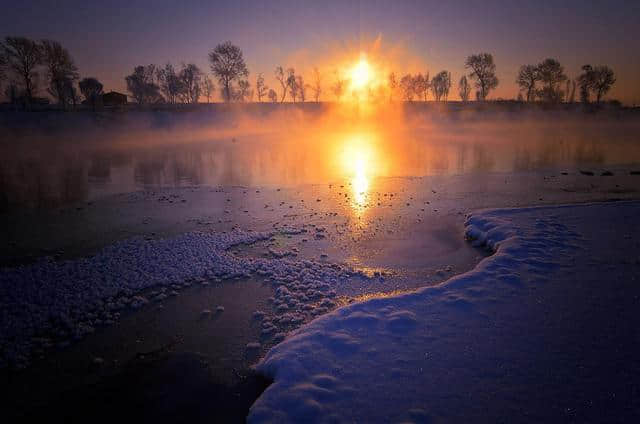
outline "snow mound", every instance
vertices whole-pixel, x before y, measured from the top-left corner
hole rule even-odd
[[[274,381],[252,406],[247,421],[251,423],[274,422],[485,422],[508,421],[520,416],[524,421],[542,422],[560,418],[571,420],[578,407],[596,401],[599,396],[587,397],[591,389],[598,394],[601,386],[586,376],[575,384],[580,390],[567,389],[563,382],[581,378],[588,363],[583,358],[596,343],[572,327],[587,314],[573,310],[601,298],[585,290],[600,290],[607,271],[587,269],[584,259],[604,248],[598,237],[584,238],[605,216],[624,215],[638,235],[640,203],[632,202],[618,205],[606,204],[479,211],[466,219],[466,238],[496,252],[471,271],[455,277],[441,285],[394,297],[374,299],[340,308],[305,325],[271,350],[255,368]],[[593,351],[594,362],[603,356],[616,354],[604,346],[601,352]],[[627,226],[609,228],[608,238],[617,239],[615,232]],[[612,249],[611,255],[620,255],[623,249]],[[567,301],[564,290],[575,296]],[[593,285],[586,285],[590,278],[595,278]]]

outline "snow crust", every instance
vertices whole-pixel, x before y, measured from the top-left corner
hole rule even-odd
[[[324,262],[283,257],[271,258],[254,258],[235,255],[229,249],[240,244],[249,244],[269,239],[278,233],[297,234],[305,230],[287,228],[283,230],[264,233],[235,230],[229,233],[193,232],[167,239],[153,240],[138,238],[123,241],[107,247],[93,257],[57,262],[47,259],[31,265],[0,270],[0,367],[23,367],[28,365],[34,353],[40,354],[52,347],[64,347],[103,326],[112,324],[118,320],[123,311],[140,308],[151,302],[160,302],[195,284],[207,285],[225,280],[255,277],[270,281],[275,291],[273,302],[275,314],[262,322],[262,339],[282,340],[288,330],[334,307],[335,287],[354,277],[366,277],[348,267]],[[224,307],[218,306],[214,312],[223,313]],[[201,314],[211,314],[211,310],[204,310]],[[257,312],[260,317],[264,319],[264,313]]]
[[[574,328],[585,313],[576,314],[575,322],[568,320],[570,305],[593,304],[600,297],[577,288],[583,282],[596,280],[590,287],[597,291],[600,283],[607,280],[607,269],[585,266],[591,256],[603,251],[601,241],[587,237],[592,229],[600,227],[603,217],[624,212],[628,222],[635,223],[640,212],[640,202],[629,203],[486,210],[467,216],[465,235],[470,242],[495,251],[473,270],[453,278],[442,285],[395,297],[374,299],[340,308],[305,325],[271,350],[255,368],[274,381],[252,406],[248,423],[339,422],[545,422],[548,418],[573,420],[568,415],[578,410],[572,401],[593,412],[598,398],[576,395],[591,390],[599,395],[599,388],[592,384],[600,364],[592,370],[583,364],[612,354],[605,343],[601,353],[592,348],[596,343]],[[609,226],[603,234],[615,241],[628,228],[619,216],[619,224]],[[572,388],[565,381],[582,378],[586,368],[594,373]],[[622,248],[612,249],[612,255],[625,256]],[[611,307],[604,304],[601,309],[606,313]],[[566,300],[565,292],[576,296]]]

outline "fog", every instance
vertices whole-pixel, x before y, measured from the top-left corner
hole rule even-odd
[[[7,112],[0,115],[0,205],[2,209],[43,208],[93,199],[110,194],[162,187],[205,185],[276,187],[331,183],[353,178],[408,177],[478,173],[499,173],[589,169],[600,171],[611,165],[631,165],[640,163],[639,121],[634,110],[600,111],[523,109],[514,105],[414,104],[371,105],[367,103],[325,104],[297,104],[205,105],[168,109],[66,113],[58,112],[23,113]]]

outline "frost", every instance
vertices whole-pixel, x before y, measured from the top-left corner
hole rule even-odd
[[[546,309],[539,299],[543,292],[566,308],[568,304],[587,305],[590,315],[594,303],[611,296],[609,275],[623,257],[627,264],[635,263],[637,252],[600,242],[599,236],[618,242],[625,225],[634,225],[629,231],[638,231],[639,201],[622,204],[603,204],[480,211],[468,217],[466,223],[466,237],[472,243],[495,252],[471,271],[452,278],[441,285],[394,297],[373,299],[339,308],[301,327],[268,352],[255,369],[274,381],[254,404],[248,417],[248,423],[273,422],[467,422],[498,421],[516,411],[526,410],[532,396],[553,396],[543,404],[564,403],[567,399],[555,399],[556,394],[573,391],[563,385],[570,379],[584,378],[578,390],[587,390],[594,372],[612,361],[602,360],[603,355],[619,355],[607,343],[601,352],[575,348],[571,343],[562,345],[575,356],[562,352],[557,360],[542,341],[552,340],[556,343],[570,337],[590,348],[595,343],[589,331],[576,331],[583,323],[565,320],[566,310]],[[484,402],[489,393],[500,393],[506,387],[518,388],[495,404],[498,410],[492,412]],[[304,295],[313,300],[322,284],[302,277],[297,293],[307,287]],[[615,267],[586,267],[593,257],[607,257]],[[324,291],[323,298],[310,312],[317,315],[331,305]],[[553,370],[568,374],[548,379],[547,363],[562,360]],[[604,292],[606,296],[583,290],[583,281],[594,281],[593,287]],[[628,333],[620,333],[617,342],[629,343]],[[569,278],[581,283],[574,287],[561,284]],[[552,409],[535,410],[549,419]],[[590,355],[590,371],[581,368],[589,364],[581,355]],[[286,296],[288,291],[276,291],[276,300]],[[441,272],[450,274],[454,267],[446,267]],[[611,307],[601,305],[601,309],[609,314]],[[554,421],[536,416],[533,421]],[[557,420],[566,420],[566,415],[556,415]],[[598,225],[607,216],[607,226]],[[616,293],[618,300],[629,294]],[[534,307],[546,312],[533,314]],[[577,319],[585,317],[578,308]],[[619,325],[626,325],[622,317]]]

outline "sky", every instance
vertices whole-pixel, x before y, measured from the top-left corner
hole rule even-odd
[[[106,90],[125,91],[124,77],[139,64],[194,63],[209,72],[207,54],[219,43],[229,40],[241,47],[248,65],[252,83],[259,72],[264,73],[268,84],[274,86],[273,69],[278,65],[294,67],[304,75],[315,65],[328,74],[351,57],[356,61],[360,51],[369,51],[378,39],[378,53],[393,59],[387,65],[397,73],[428,71],[433,75],[442,70],[450,70],[454,83],[465,73],[464,60],[468,55],[485,51],[493,54],[500,84],[490,97],[515,98],[518,92],[515,79],[520,64],[537,64],[548,57],[556,58],[563,64],[570,79],[576,77],[583,64],[607,64],[614,69],[618,80],[608,97],[619,99],[628,104],[640,104],[640,1],[509,0],[429,1],[370,1],[245,0],[223,1],[111,0],[107,2],[92,2],[72,0],[25,0],[20,2],[1,0],[0,36],[17,35],[36,39],[47,38],[59,41],[71,52],[83,76],[95,76],[103,82]]]

